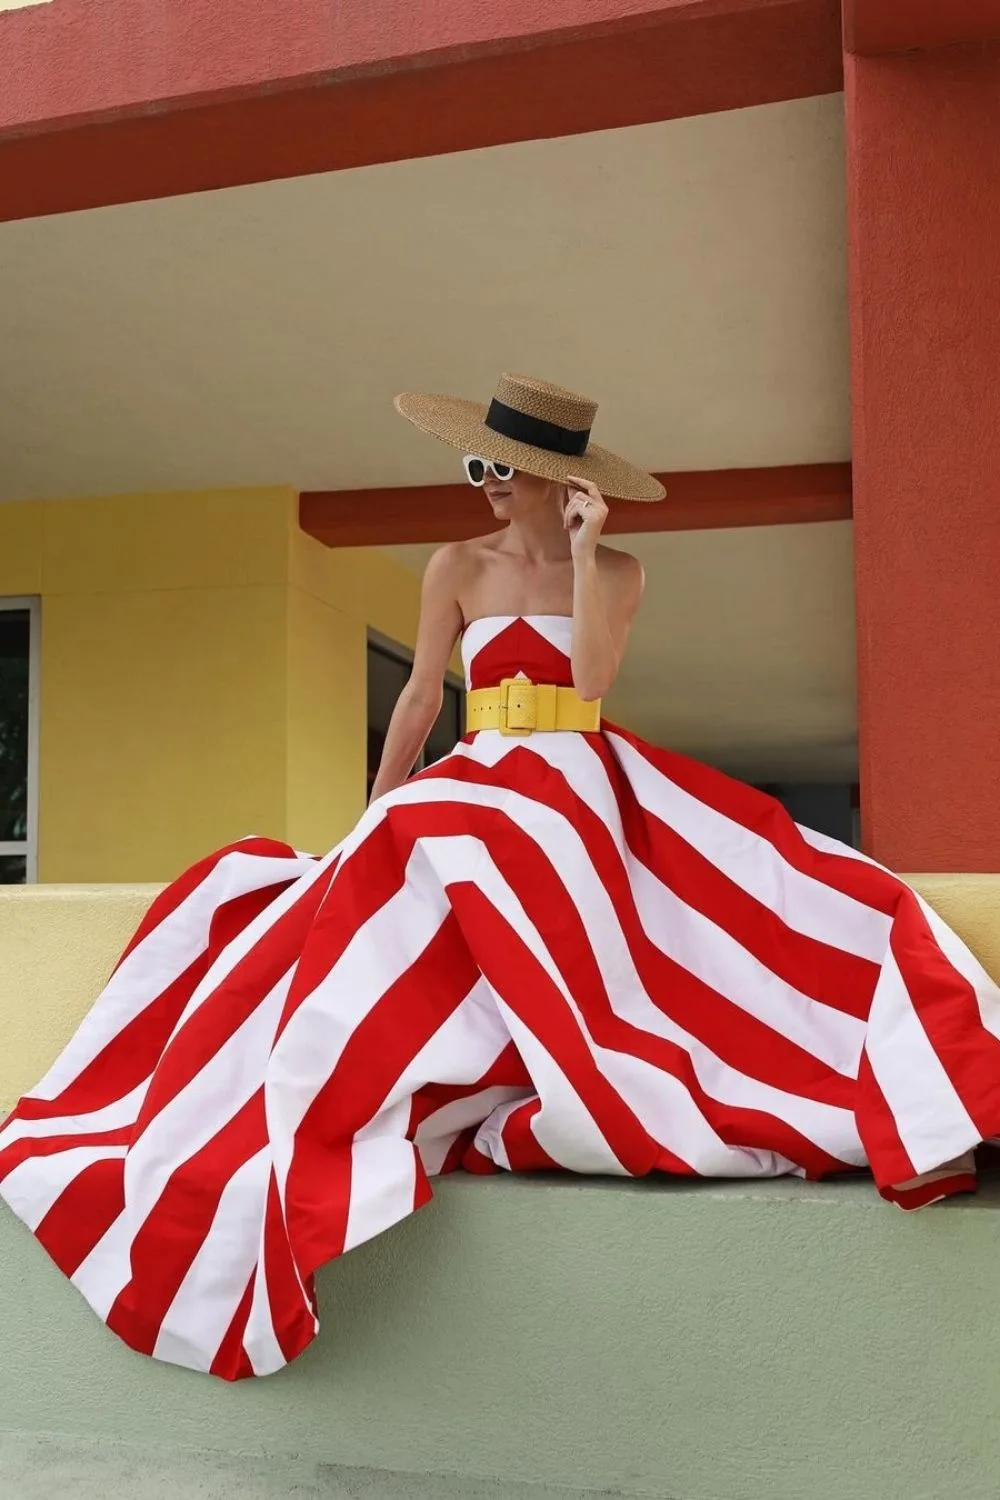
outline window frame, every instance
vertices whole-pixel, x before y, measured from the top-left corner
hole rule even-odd
[[[25,840],[0,840],[0,855],[25,858],[25,884],[38,883],[39,762],[40,722],[40,628],[41,615],[40,600],[38,596],[0,596],[0,612],[27,612],[29,617],[28,688],[27,836]]]

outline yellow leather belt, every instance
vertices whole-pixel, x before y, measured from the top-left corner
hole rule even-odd
[[[574,688],[547,684],[534,684],[524,678],[503,679],[499,687],[475,689],[466,694],[466,731],[497,730],[503,735],[528,735],[537,731],[562,731],[595,732],[600,728],[601,700],[584,701]]]

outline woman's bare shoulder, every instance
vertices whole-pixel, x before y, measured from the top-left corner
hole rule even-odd
[[[444,544],[433,552],[427,564],[427,570],[440,578],[467,579],[478,571],[486,560],[497,553],[497,544],[503,535],[503,531],[488,535]]]
[[[598,569],[606,592],[622,610],[629,618],[638,606],[644,590],[645,574],[641,561],[633,554],[601,544],[598,548]]]
[[[630,581],[643,578],[643,565],[635,555],[615,547],[599,544],[597,551],[598,564],[601,570],[611,580]]]

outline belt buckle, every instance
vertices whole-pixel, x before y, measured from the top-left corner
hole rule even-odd
[[[537,718],[536,692],[534,686],[527,678],[505,678],[500,684],[499,733],[505,737],[531,736],[536,726]]]

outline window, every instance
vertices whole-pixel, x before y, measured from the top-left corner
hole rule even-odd
[[[409,677],[412,666],[412,654],[400,645],[370,631],[368,646],[368,712],[367,789],[370,794],[380,762],[390,719],[397,700]],[[419,770],[451,752],[463,733],[463,683],[450,675],[445,679],[442,709],[432,729],[423,753],[413,770]]]
[[[20,884],[37,879],[38,607],[36,600],[0,599],[0,884]]]
[[[773,783],[761,785],[760,789],[775,797],[798,824],[860,849],[860,822],[857,810],[857,789],[849,783]]]

